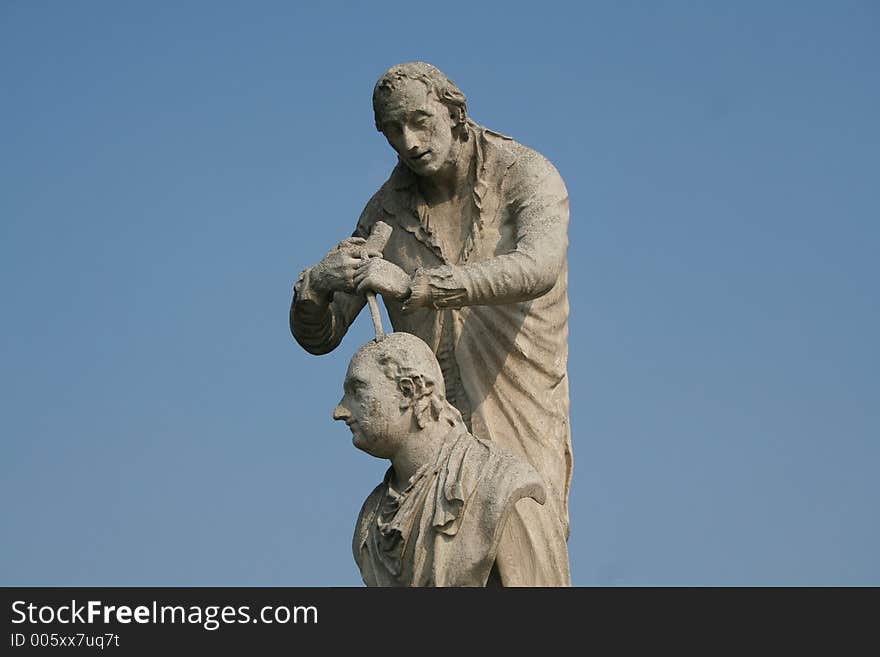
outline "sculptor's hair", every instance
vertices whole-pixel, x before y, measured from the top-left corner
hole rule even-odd
[[[370,342],[359,349],[354,358],[372,357],[385,375],[396,384],[406,401],[400,408],[412,408],[414,421],[420,429],[425,427],[429,417],[435,421],[444,421],[451,426],[464,425],[460,414],[446,399],[442,371],[433,353],[426,343],[410,333],[396,332],[384,336],[381,340]]]
[[[391,92],[398,88],[399,83],[404,79],[415,80],[424,83],[429,92],[433,93],[437,100],[449,108],[450,114],[456,122],[457,133],[464,142],[468,139],[466,125],[474,123],[467,118],[467,104],[465,94],[441,71],[432,65],[424,62],[408,62],[391,67],[378,79],[373,92],[373,100],[374,118],[376,127],[381,133],[380,110],[383,102]]]

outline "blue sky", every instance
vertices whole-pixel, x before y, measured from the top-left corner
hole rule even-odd
[[[357,511],[387,465],[352,448],[347,428],[330,420],[350,355],[372,334],[364,313],[335,353],[310,357],[288,336],[287,315],[293,281],[352,229],[363,205],[392,169],[395,155],[373,127],[370,96],[375,79],[391,64],[420,58],[439,66],[466,92],[472,118],[540,151],[557,165],[571,192],[570,367],[575,473],[571,497],[573,582],[580,585],[880,584],[880,425],[878,263],[880,165],[880,10],[875,2],[330,3],[258,2],[7,2],[0,3],[0,292],[3,298],[0,483],[0,585],[359,585],[349,543]]]

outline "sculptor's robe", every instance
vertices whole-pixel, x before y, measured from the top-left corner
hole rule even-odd
[[[391,488],[392,470],[366,500],[358,517],[353,539],[353,553],[365,583],[370,586],[485,586],[495,564],[502,586],[570,586],[566,541],[558,523],[545,517],[555,512],[542,505],[545,497],[541,478],[523,459],[488,441],[476,439],[461,428],[452,430],[447,436],[435,462],[421,467],[410,480],[406,490],[398,492]],[[549,533],[530,531],[518,522],[521,516],[536,527],[549,526],[557,528]],[[515,507],[522,513],[512,513]]]
[[[437,355],[446,382],[447,398],[459,411],[475,436],[492,440],[522,456],[541,474],[549,488],[549,495],[566,535],[568,530],[568,497],[572,468],[567,368],[568,334],[567,261],[568,191],[552,164],[536,152],[504,136],[474,125],[468,128],[475,147],[470,180],[472,202],[463,219],[470,228],[461,244],[442,245],[432,231],[430,210],[418,191],[415,175],[401,163],[367,205],[353,234],[366,237],[379,219],[394,227],[383,255],[413,277],[410,306],[384,297],[393,329],[421,337]],[[320,303],[310,291],[308,269],[297,282],[290,317],[292,334],[310,353],[325,354],[335,348],[365,303],[365,298],[337,292],[329,306]],[[428,307],[412,307],[422,301]]]

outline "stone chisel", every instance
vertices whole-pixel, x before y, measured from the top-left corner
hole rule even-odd
[[[363,247],[364,253],[377,252],[381,252],[387,243],[392,233],[392,227],[386,223],[381,221],[377,221],[372,230]],[[374,328],[376,341],[381,340],[385,335],[382,325],[380,312],[375,291],[368,290],[365,294],[369,306]]]

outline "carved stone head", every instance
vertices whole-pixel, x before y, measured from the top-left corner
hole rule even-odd
[[[468,140],[466,95],[437,68],[424,62],[411,62],[392,67],[380,77],[373,91],[373,104],[376,127],[382,132],[403,163],[418,175],[430,176],[457,157],[459,142]]]
[[[378,458],[392,458],[404,441],[411,439],[430,423],[444,421],[452,426],[461,421],[459,413],[445,400],[445,389],[441,369],[432,351],[425,342],[413,335],[406,333],[391,333],[378,340],[366,344],[355,353],[349,366],[344,384],[344,395],[333,412],[333,419],[345,421],[353,435],[353,445]]]

